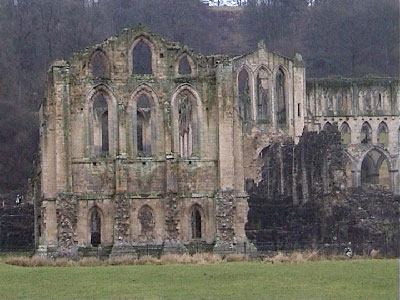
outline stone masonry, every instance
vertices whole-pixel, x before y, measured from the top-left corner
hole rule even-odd
[[[332,193],[330,183],[347,172],[354,187],[367,183],[383,183],[394,192],[398,192],[398,133],[399,121],[397,104],[398,82],[392,79],[376,79],[356,80],[334,79],[306,81],[305,67],[300,54],[291,59],[269,51],[262,41],[253,53],[232,57],[220,55],[202,56],[186,46],[167,41],[141,26],[121,31],[120,35],[76,53],[69,59],[54,62],[48,72],[46,96],[41,105],[40,154],[36,179],[32,181],[35,186],[35,229],[38,252],[44,255],[65,255],[76,256],[82,253],[107,253],[113,255],[136,255],[138,248],[149,245],[172,252],[187,252],[197,243],[218,253],[241,252],[248,242],[245,230],[247,221],[249,185],[257,185],[266,178],[262,167],[269,163],[275,175],[276,199],[289,194],[294,204],[305,202],[315,189]],[[349,159],[350,168],[335,162],[321,170],[307,166],[308,137],[323,129],[327,123],[340,125],[336,141],[347,143],[341,155]],[[288,148],[298,151],[300,159],[296,164],[287,164]],[[313,173],[326,178],[321,188],[312,183]],[[325,149],[329,158],[330,143]],[[362,127],[364,120],[369,126]]]

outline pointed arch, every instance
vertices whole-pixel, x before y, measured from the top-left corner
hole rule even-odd
[[[117,153],[118,139],[118,126],[114,126],[117,124],[117,102],[115,97],[109,88],[103,84],[100,84],[91,89],[87,96],[87,113],[88,127],[89,131],[87,135],[88,139],[87,143],[89,146],[91,156],[99,157],[102,156],[114,155]]]
[[[385,104],[384,103],[384,99],[382,91],[378,90],[380,91],[375,91],[374,96],[374,97],[376,100],[376,110],[381,113],[384,111]]]
[[[261,121],[265,121],[268,123],[272,122],[272,111],[271,90],[270,86],[271,82],[271,74],[270,70],[266,67],[262,65],[262,66],[258,67],[256,71],[256,85],[255,89],[256,89],[257,120]]]
[[[389,166],[389,170],[393,170],[394,169],[394,165],[391,159],[390,153],[387,150],[377,146],[374,146],[369,149],[362,154],[358,163],[357,168],[360,169],[361,167],[362,162],[366,156],[372,152],[374,152],[378,153],[377,157],[381,156],[387,160]]]
[[[237,78],[237,84],[238,106],[238,110],[240,118],[245,122],[252,120],[252,93],[253,93],[251,85],[251,72],[249,68],[245,65],[238,69]]]
[[[329,131],[332,127],[333,126],[330,122],[326,122],[323,127],[323,131]]]
[[[389,132],[387,124],[383,121],[379,124],[377,133],[378,137],[378,143],[381,147],[386,148],[388,147],[389,143]]]
[[[102,223],[104,222],[103,215],[102,211],[96,206],[93,206],[89,211],[89,224],[90,240],[90,244],[94,247],[98,247],[102,242]]]
[[[102,49],[98,48],[92,53],[92,54],[90,58],[89,63],[91,75],[93,77],[105,78],[107,79],[111,77],[111,65],[107,55]]]
[[[206,227],[205,224],[205,219],[204,212],[202,208],[199,204],[195,204],[191,207],[189,217],[190,215],[191,240],[192,239],[203,239],[204,237]]]
[[[199,95],[193,87],[187,84],[185,84],[178,87],[171,100],[173,133],[173,151],[179,154],[180,157],[187,158],[193,156],[200,156],[202,152],[201,147],[202,125],[201,127],[202,113],[202,103]]]
[[[370,91],[360,91],[359,93],[359,97],[362,101],[362,105],[364,113],[370,113],[373,109],[373,99],[372,95]]]
[[[387,188],[387,189],[391,189],[392,173],[391,171],[393,167],[390,157],[389,153],[385,150],[378,147],[373,147],[364,153],[360,160],[359,165],[361,176],[361,184],[378,184]]]
[[[156,66],[155,58],[157,54],[154,46],[149,37],[143,35],[139,35],[134,41],[129,52],[129,63],[132,74],[137,75],[154,74]]]
[[[133,91],[127,107],[128,130],[127,137],[129,144],[129,153],[133,156],[151,156],[156,153],[158,136],[157,128],[158,118],[157,114],[158,110],[158,96],[150,86],[143,84],[138,87]]]
[[[140,239],[143,241],[153,241],[155,232],[154,232],[156,224],[155,223],[156,217],[155,219],[154,211],[150,206],[146,204],[146,205],[142,206],[138,212],[138,218],[140,226]]]
[[[195,66],[194,62],[192,58],[189,54],[185,53],[184,53],[178,58],[176,66],[176,72],[178,75],[185,76],[195,76]]]
[[[368,122],[364,122],[361,129],[360,136],[360,143],[364,144],[368,144],[372,142],[372,129],[369,123]]]
[[[340,129],[342,145],[347,146],[351,144],[351,129],[348,123],[347,122],[343,122]]]
[[[277,124],[280,126],[287,126],[288,124],[288,80],[287,72],[285,70],[282,66],[279,66],[276,71],[274,79],[275,85],[274,84],[275,92],[275,107]]]
[[[334,113],[334,98],[332,93],[329,89],[325,94],[326,104],[326,111],[327,115],[333,115]]]
[[[342,90],[340,89],[336,94],[336,110],[337,114],[342,115],[346,112],[346,107],[345,103],[344,94]]]

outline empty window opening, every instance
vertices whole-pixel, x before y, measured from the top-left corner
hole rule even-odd
[[[364,159],[362,163],[361,172],[361,182],[363,185],[366,184],[372,184],[376,183],[376,178],[378,174],[376,174],[374,166],[374,163],[372,159],[368,154]]]
[[[371,150],[365,157],[362,163],[361,172],[361,181],[362,185],[380,185],[387,189],[390,189],[390,179],[389,164],[387,158],[382,154],[376,150]]]
[[[364,123],[362,127],[360,136],[360,140],[362,144],[367,144],[372,142],[372,131],[370,125],[368,123]]]
[[[381,164],[380,168],[379,169],[379,184],[387,189],[390,189],[390,179],[389,166],[386,159],[384,159]]]
[[[102,114],[101,123],[101,127],[102,143],[102,147],[101,149],[103,154],[107,154],[109,151],[109,144],[108,125],[108,111],[106,111]]]
[[[269,121],[269,116],[271,109],[269,99],[269,90],[268,73],[263,69],[261,69],[257,76],[257,118],[258,120]]]
[[[106,56],[103,52],[99,51],[97,51],[93,54],[91,62],[92,77],[108,78],[110,77],[108,65],[108,61]]]
[[[181,157],[189,157],[199,150],[199,144],[198,121],[197,108],[196,101],[195,97],[189,91],[185,91],[180,93],[178,97],[179,133],[179,150]]]
[[[351,142],[351,131],[349,126],[346,122],[344,123],[343,124],[341,130],[341,137],[342,145],[348,146]]]
[[[195,239],[201,239],[202,237],[202,220],[200,212],[198,207],[194,207],[191,218],[192,232],[192,238]]]
[[[137,142],[137,150],[139,155],[151,155],[151,143],[152,139],[151,134],[151,103],[147,96],[142,94],[139,98],[137,102],[137,124],[136,128]]]
[[[238,79],[238,85],[239,107],[239,114],[241,118],[245,121],[247,121],[251,119],[251,104],[250,91],[249,76],[248,72],[244,69],[242,69],[239,74]]]
[[[137,117],[137,147],[138,153],[143,153],[144,148],[143,145],[143,126],[144,120],[143,115],[138,112]]]
[[[279,69],[276,76],[276,90],[277,112],[277,121],[278,125],[287,125],[286,109],[285,80],[285,76],[282,70],[283,69]]]
[[[184,57],[183,55],[179,61],[179,66],[178,71],[180,75],[191,75],[192,71],[189,61],[186,54]]]
[[[154,230],[155,226],[154,215],[153,211],[149,206],[145,205],[140,210],[138,214],[138,218],[141,226],[140,233],[142,240],[144,239],[149,240],[154,238]]]
[[[378,96],[376,108],[379,110],[382,110],[383,109],[382,98],[382,94],[380,93],[378,93]]]
[[[365,112],[370,112],[372,109],[372,97],[370,92],[367,92],[364,96],[364,108]]]
[[[96,210],[98,209],[94,209],[91,214],[90,222],[91,240],[91,245],[95,247],[99,246],[101,243],[101,218],[100,213]]]
[[[344,110],[345,110],[343,97],[342,93],[339,92],[337,95],[336,107],[337,113],[342,114],[343,114]]]
[[[298,117],[301,117],[301,112],[300,108],[300,106],[301,108],[300,103],[298,103],[297,112],[298,110]]]
[[[388,145],[389,139],[389,135],[388,128],[385,122],[381,122],[378,128],[378,142],[382,148],[383,146],[385,149]]]
[[[328,131],[331,130],[333,125],[329,122],[325,123],[325,124],[323,128],[324,131]]]
[[[141,39],[136,45],[133,50],[132,56],[133,64],[133,73],[136,74],[152,74],[152,54],[150,46],[145,42]]]
[[[94,120],[93,124],[94,134],[94,148],[96,156],[103,156],[109,154],[109,137],[108,114],[108,107],[106,98],[101,93],[95,97],[93,104]]]

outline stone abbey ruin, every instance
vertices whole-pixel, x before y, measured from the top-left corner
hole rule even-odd
[[[293,59],[268,51],[262,41],[254,52],[234,57],[220,55],[202,56],[185,46],[167,41],[141,26],[133,29],[126,29],[118,36],[76,53],[68,60],[55,61],[48,71],[46,96],[41,106],[40,157],[33,182],[35,201],[35,244],[40,255],[136,255],[143,245],[161,248],[165,252],[189,252],[195,247],[218,253],[245,252],[254,247],[253,241],[265,241],[273,251],[283,244],[301,247],[306,245],[333,244],[335,240],[369,242],[368,247],[377,248],[396,244],[397,197],[393,194],[399,194],[398,157],[399,151],[399,81],[393,78],[329,79],[307,79],[305,66],[299,53]]]

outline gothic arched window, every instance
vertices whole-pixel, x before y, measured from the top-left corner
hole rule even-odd
[[[279,69],[276,75],[276,100],[277,106],[276,104],[277,112],[277,121],[278,125],[286,125],[287,123],[286,101],[285,80],[285,75],[281,68]]]
[[[141,227],[140,235],[148,240],[154,238],[153,234],[154,234],[155,223],[153,210],[147,205],[144,205],[140,210],[138,214],[138,217]]]
[[[200,208],[196,206],[194,206],[192,210],[191,218],[192,238],[193,239],[201,239],[202,237],[202,217],[200,212]]]
[[[269,99],[269,87],[268,74],[264,69],[260,69],[257,76],[257,87],[256,85],[257,91],[257,120],[260,120],[269,121],[269,118],[271,110]]]
[[[191,75],[192,73],[192,69],[190,63],[186,54],[182,56],[179,61],[178,73],[181,75]]]
[[[366,144],[371,143],[372,141],[372,131],[371,127],[368,122],[365,122],[362,126],[360,135],[360,139],[361,143]]]
[[[152,110],[151,103],[147,95],[143,94],[139,96],[137,103],[137,124],[136,128],[137,142],[137,151],[139,155],[151,155],[152,151],[151,147],[152,137]]]
[[[379,125],[378,130],[378,142],[381,146],[386,148],[388,146],[389,140],[389,133],[388,128],[385,122],[381,122]]]
[[[369,112],[372,111],[373,107],[373,105],[372,100],[373,102],[372,96],[370,92],[366,92],[365,94],[364,92],[364,110],[365,112]]]
[[[96,208],[92,210],[90,218],[90,233],[91,245],[95,247],[96,247],[101,244],[101,216],[97,208]]]
[[[245,121],[247,121],[251,119],[251,105],[250,88],[249,75],[247,71],[243,68],[240,72],[238,78],[238,85],[239,107],[239,114],[241,118]]]
[[[132,69],[133,74],[152,74],[153,70],[152,69],[152,52],[150,47],[147,42],[143,41],[145,40],[140,40],[135,46],[133,49],[132,54],[132,65],[133,71]]]
[[[181,157],[188,157],[195,153],[199,151],[199,128],[197,106],[196,100],[193,94],[189,90],[185,90],[180,92],[178,96],[178,115],[179,137],[179,150]]]
[[[343,145],[348,146],[350,143],[351,145],[351,130],[348,124],[349,123],[344,122],[342,125],[341,130],[341,140]]]
[[[107,101],[105,97],[101,92],[94,97],[93,106],[93,141],[94,151],[96,156],[105,156],[109,154],[109,125],[108,106]]]
[[[93,77],[108,78],[110,78],[110,70],[108,58],[104,52],[100,50],[96,50],[93,54],[91,58],[91,72]]]

